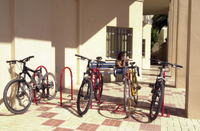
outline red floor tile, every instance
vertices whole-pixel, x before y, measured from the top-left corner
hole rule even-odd
[[[92,131],[96,130],[99,126],[100,125],[95,124],[91,124],[83,123],[76,129],[79,130]]]
[[[58,126],[64,122],[66,121],[63,120],[51,119],[47,121],[42,124],[42,125],[53,126]]]
[[[51,118],[58,114],[58,113],[57,113],[46,112],[41,114],[37,117]]]
[[[38,108],[35,110],[42,111],[47,111],[53,108],[51,107],[44,107],[42,106]]]
[[[107,119],[103,121],[105,122],[102,123],[102,125],[114,126],[119,127],[122,121],[116,120]]]

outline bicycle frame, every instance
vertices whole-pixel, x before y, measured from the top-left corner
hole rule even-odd
[[[129,75],[128,79],[131,80],[132,85],[131,88],[131,92],[132,94],[130,95],[135,96],[136,95],[134,91],[134,79],[132,78],[135,78],[137,88],[139,86],[135,72],[136,72],[136,68],[138,67],[134,67],[128,70],[130,70],[131,71],[132,81],[130,77],[130,73],[129,71]],[[137,94],[138,96],[138,91]]]
[[[157,80],[163,80],[165,82],[166,81],[165,76],[165,65],[163,65],[161,69],[160,67],[160,73],[158,77],[157,76]]]
[[[42,73],[41,67],[38,71],[37,69],[36,71],[31,69],[25,65],[25,63],[23,63],[24,65],[23,66],[23,71],[20,73],[19,74],[20,77],[25,80],[26,78],[26,73],[31,80],[32,82],[33,80],[33,82],[36,86],[40,86],[38,85],[41,83],[37,83],[35,79],[32,77],[28,71],[33,72],[35,76],[35,73],[39,72]],[[41,76],[39,76],[40,78],[39,82],[41,81]],[[24,77],[20,76],[23,74],[24,74]]]

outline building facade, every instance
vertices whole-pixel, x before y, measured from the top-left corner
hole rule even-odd
[[[121,0],[41,0],[0,0],[0,54],[0,66],[2,70],[0,73],[0,99],[2,99],[3,90],[9,80],[13,79],[16,73],[20,73],[20,65],[7,65],[6,60],[22,59],[31,55],[36,56],[27,63],[30,68],[35,69],[40,65],[45,66],[49,72],[53,72],[56,76],[58,82],[59,80],[62,69],[67,66],[71,68],[73,75],[74,83],[80,83],[82,79],[82,75],[85,70],[87,62],[85,61],[81,61],[75,57],[75,53],[83,56],[94,59],[98,56],[102,56],[104,61],[114,61],[119,51],[125,51],[129,61],[135,61],[140,68],[140,73],[143,66],[146,69],[150,68],[150,39],[151,24],[147,22],[143,23],[143,0],[127,0],[122,2]],[[66,86],[70,85],[70,75],[66,70],[64,81]],[[142,51],[142,44],[143,38],[145,41],[145,47]],[[115,80],[113,76],[107,80]]]

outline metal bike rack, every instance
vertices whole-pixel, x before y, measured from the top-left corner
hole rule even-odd
[[[68,67],[67,67],[63,68],[63,69],[60,76],[60,106],[62,106],[62,98],[63,100],[62,95],[62,80],[63,74],[65,70],[65,69],[69,69],[71,78],[71,101],[73,98],[73,77],[71,69]]]
[[[91,79],[92,85],[93,87],[93,80],[92,82],[94,73],[98,72],[98,76],[100,81],[98,82],[100,83],[101,81],[101,77],[100,72],[98,68],[94,68],[92,72]],[[99,85],[99,101],[96,103],[100,103],[100,96],[101,98],[100,94],[101,88],[100,84]],[[92,100],[90,108],[93,109],[92,106],[93,101]],[[96,81],[95,80],[95,82],[96,82]]]
[[[169,110],[165,109],[167,110],[167,116],[164,116],[164,109],[165,111],[164,106],[164,96],[165,92],[163,95],[163,96],[162,109],[161,107],[162,111],[162,115],[160,116],[165,117],[170,117]]]
[[[42,67],[42,68],[46,69],[45,70],[47,74],[48,72],[45,66],[41,65],[37,67],[36,70],[37,70]],[[34,97],[33,102],[35,103],[36,102],[35,99],[35,89],[33,90],[34,94]]]

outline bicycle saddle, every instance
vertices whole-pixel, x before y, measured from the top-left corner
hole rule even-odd
[[[133,65],[135,64],[135,62],[131,62],[128,64]]]
[[[99,56],[95,58],[98,60],[102,60],[102,58],[103,57]]]

